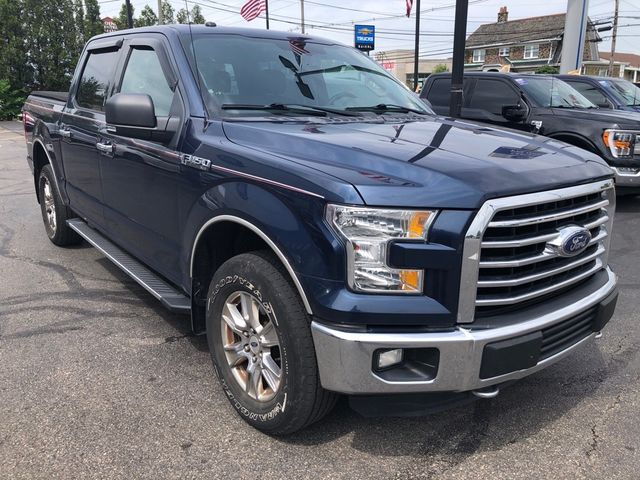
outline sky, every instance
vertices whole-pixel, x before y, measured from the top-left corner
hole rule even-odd
[[[353,45],[353,25],[359,23],[376,25],[376,51],[406,48],[414,49],[415,17],[405,18],[405,0],[304,0],[306,33]],[[426,58],[446,58],[451,56],[454,25],[454,0],[421,0],[421,35],[420,56]],[[508,6],[510,20],[528,17],[566,12],[567,0],[469,0],[467,34],[472,33],[480,24],[496,22],[499,7]],[[199,4],[207,21],[215,21],[218,25],[254,28],[265,28],[264,14],[251,22],[245,21],[238,12],[246,0],[187,0],[190,5]],[[640,0],[620,0],[620,15],[617,46],[616,51],[640,54]],[[270,29],[300,33],[300,0],[269,0]],[[611,20],[613,16],[614,0],[589,0],[589,16],[594,21]],[[102,16],[117,16],[123,0],[100,0]],[[156,11],[158,0],[131,0],[137,14],[147,3]],[[599,44],[600,51],[610,51],[610,32],[601,32],[604,41]],[[185,6],[184,0],[171,0],[171,4],[177,10]]]

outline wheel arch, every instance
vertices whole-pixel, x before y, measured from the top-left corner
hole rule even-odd
[[[598,155],[601,155],[601,153],[593,142],[584,136],[573,133],[567,132],[560,132],[549,136],[550,138],[567,143],[586,150]]]
[[[221,214],[211,218],[200,227],[193,244],[189,261],[189,275],[191,280],[192,302],[192,327],[195,332],[203,332],[205,323],[206,295],[209,281],[217,269],[227,260],[238,254],[256,250],[268,250],[274,254],[287,272],[292,283],[300,296],[302,302],[307,313],[311,315],[313,313],[308,297],[302,284],[289,259],[283,251],[270,236],[254,223],[242,217],[231,214]],[[212,244],[216,246],[215,250],[211,249]]]

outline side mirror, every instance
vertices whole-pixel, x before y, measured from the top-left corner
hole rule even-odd
[[[107,125],[111,129],[115,128],[115,133],[122,136],[139,139],[159,141],[167,141],[172,137],[174,132],[164,127],[158,127],[158,120],[155,113],[155,109],[152,98],[147,94],[140,94],[118,93],[109,98],[105,105],[105,117]],[[165,117],[164,126],[168,123]]]
[[[612,107],[612,106],[608,101],[604,101],[599,103],[596,105],[600,108],[607,109],[611,109]]]
[[[513,122],[521,122],[527,119],[528,113],[528,108],[520,104],[515,105],[506,105],[502,107],[502,116],[506,119]]]

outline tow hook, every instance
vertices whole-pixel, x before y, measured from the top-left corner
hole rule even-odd
[[[603,337],[603,335],[602,331],[598,332],[597,332],[594,338],[597,339],[599,339]]]
[[[481,389],[477,390],[473,390],[471,393],[475,396],[482,399],[489,399],[497,397],[500,392],[499,386],[492,386]]]

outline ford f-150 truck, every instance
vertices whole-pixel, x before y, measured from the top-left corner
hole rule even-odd
[[[493,397],[502,385],[551,365],[600,332],[611,317],[617,299],[616,278],[607,265],[615,199],[612,170],[595,154],[551,139],[437,117],[421,100],[366,56],[352,48],[318,38],[289,33],[201,26],[165,26],[121,31],[95,37],[85,46],[68,94],[34,93],[26,101],[23,117],[34,184],[47,235],[54,244],[64,246],[86,239],[171,310],[189,315],[194,333],[206,333],[216,373],[231,404],[248,423],[271,434],[288,434],[322,418],[333,406],[339,394],[376,399],[438,392]]]
[[[540,134],[566,142],[600,155],[613,168],[618,193],[633,194],[640,193],[640,113],[599,108],[574,88],[556,76],[546,75],[495,73],[490,72],[465,72],[464,91],[465,102],[462,111],[462,118]],[[430,75],[420,95],[429,101],[436,113],[445,113],[449,107],[450,74]]]

